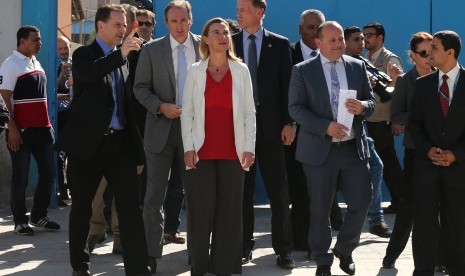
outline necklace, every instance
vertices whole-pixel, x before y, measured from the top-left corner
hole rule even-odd
[[[218,72],[228,66],[228,64],[227,63],[223,63],[223,64],[217,66],[215,65],[210,64],[207,66],[211,69],[210,70],[217,72]]]

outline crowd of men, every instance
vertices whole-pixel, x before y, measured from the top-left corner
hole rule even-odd
[[[54,156],[58,150],[58,190],[61,201],[72,197],[69,225],[70,258],[74,276],[89,275],[90,252],[112,232],[116,235],[112,253],[123,254],[126,275],[149,275],[156,272],[165,241],[180,243],[187,242],[178,232],[183,201],[184,153],[181,135],[182,92],[186,73],[192,65],[200,60],[198,47],[201,37],[192,33],[192,10],[188,1],[174,0],[167,5],[163,18],[169,33],[158,39],[151,37],[156,23],[153,12],[126,4],[100,6],[95,17],[96,39],[89,45],[79,47],[70,58],[71,43],[66,37],[59,37],[57,45],[61,61],[57,69],[58,139],[48,117],[45,73],[36,57],[42,45],[39,28],[24,25],[17,32],[17,47],[0,68],[0,122],[7,123],[6,138],[12,162],[11,205],[16,234],[34,235],[32,226],[50,231],[58,231],[61,226],[47,216],[54,176]],[[394,136],[403,133],[405,125],[391,123],[391,94],[397,78],[404,71],[401,59],[384,46],[386,31],[380,23],[369,23],[361,28],[353,26],[344,29],[337,21],[326,21],[323,12],[312,9],[303,11],[299,23],[300,40],[292,44],[286,38],[262,26],[268,2],[264,0],[237,0],[237,23],[239,28],[232,37],[236,54],[247,65],[250,72],[256,115],[255,163],[245,177],[242,210],[242,264],[253,260],[254,236],[254,217],[253,198],[257,168],[263,179],[271,208],[272,246],[277,256],[276,264],[283,269],[295,268],[292,250],[302,250],[317,263],[316,275],[330,275],[334,256],[340,260],[340,268],[351,276],[357,271],[351,254],[358,246],[364,220],[368,217],[369,233],[388,239],[392,233],[383,216],[381,186],[383,177],[393,200],[384,213],[402,213],[403,187],[406,181],[394,148]],[[434,275],[436,260],[453,275],[465,275],[465,208],[461,201],[465,195],[465,189],[460,180],[465,172],[465,123],[464,70],[457,62],[461,47],[460,37],[450,30],[435,33],[429,49],[423,54],[437,70],[416,81],[408,125],[416,150],[414,177],[413,239],[414,275]],[[39,175],[30,216],[26,215],[25,191],[31,155],[37,162]],[[445,259],[437,255],[440,231],[452,235],[457,242],[441,239]],[[339,192],[347,204],[344,220],[337,202]],[[396,258],[386,256],[382,267],[393,268]],[[339,230],[336,243],[331,250],[332,230]]]

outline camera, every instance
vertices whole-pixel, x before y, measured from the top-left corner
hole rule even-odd
[[[376,68],[371,62],[361,56],[355,56],[364,62],[366,66],[368,76],[370,80],[372,87],[373,91],[379,96],[381,103],[385,103],[391,100],[392,96],[391,92],[392,93],[394,89],[393,87],[388,87],[389,83],[393,80],[385,73]]]

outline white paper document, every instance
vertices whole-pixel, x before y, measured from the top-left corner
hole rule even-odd
[[[341,124],[348,128],[347,135],[350,135],[351,130],[353,121],[354,115],[350,113],[349,112],[345,105],[345,102],[349,99],[355,99],[356,97],[357,92],[356,90],[352,90],[340,89],[339,95],[338,110],[337,123]]]

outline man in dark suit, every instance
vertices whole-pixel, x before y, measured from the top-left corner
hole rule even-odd
[[[127,25],[124,9],[119,5],[110,4],[97,9],[95,21],[96,29],[96,40],[91,44],[77,49],[73,55],[74,96],[69,120],[62,131],[62,135],[56,144],[56,148],[68,154],[70,175],[73,184],[71,188],[73,197],[69,226],[70,252],[71,265],[74,271],[72,276],[89,275],[89,254],[86,248],[86,240],[89,230],[89,221],[91,214],[91,203],[102,177],[106,178],[114,193],[119,222],[126,275],[150,275],[147,269],[147,251],[141,211],[138,206],[136,165],[143,162],[143,148],[132,110],[130,91],[124,85],[129,72],[125,64],[129,51],[140,50],[141,40],[133,37],[136,29],[122,42]],[[117,45],[122,43],[118,50]]]
[[[294,250],[303,250],[308,252],[309,258],[311,253],[308,249],[309,209],[309,202],[307,188],[307,183],[305,175],[303,171],[302,164],[295,159],[296,143],[298,138],[299,126],[297,126],[295,139],[291,145],[285,147],[286,169],[289,188],[289,193],[291,205],[291,218],[293,245]],[[299,28],[299,32],[301,39],[291,45],[291,54],[292,64],[294,65],[317,55],[318,53],[318,47],[315,42],[316,30],[325,20],[324,14],[318,10],[306,10],[300,15]]]
[[[331,241],[331,230],[329,224],[331,204],[337,188],[341,191],[348,205],[346,217],[339,233],[333,252],[340,260],[341,269],[352,276],[356,271],[351,254],[359,243],[360,235],[371,198],[371,185],[368,167],[368,147],[362,120],[373,112],[375,103],[373,95],[363,63],[348,56],[343,55],[345,47],[342,27],[334,20],[321,24],[317,31],[317,43],[320,49],[320,55],[294,66],[289,89],[289,111],[291,115],[300,126],[299,138],[297,142],[296,159],[301,162],[308,180],[308,187],[310,199],[310,224],[309,245],[318,267],[315,275],[331,275],[330,268],[333,261],[333,254],[329,252]],[[356,98],[348,99],[338,111],[339,97],[342,89],[356,90]],[[335,121],[339,112],[353,115],[353,122],[350,129]]]
[[[290,255],[292,248],[292,241],[289,206],[288,189],[285,172],[285,162],[283,145],[290,145],[295,137],[295,130],[293,122],[289,116],[287,107],[288,99],[288,88],[290,76],[291,63],[288,39],[273,33],[263,28],[262,23],[267,4],[265,0],[237,0],[237,19],[242,31],[233,36],[236,54],[246,62],[251,73],[256,111],[256,124],[257,128],[256,141],[256,156],[270,202],[272,213],[272,245],[275,252],[278,256],[277,264],[283,268],[293,268],[295,264]],[[255,184],[256,166],[254,165],[246,175],[244,186],[243,211],[243,264],[251,260],[254,243],[253,233],[254,223],[253,195]]]
[[[465,174],[465,71],[457,62],[461,48],[461,41],[457,33],[450,31],[442,31],[435,33],[428,52],[430,65],[440,69],[435,72],[420,78],[416,81],[409,118],[409,130],[416,148],[415,168],[413,173],[414,223],[412,240],[415,269],[413,275],[433,275],[438,252],[438,240],[440,228],[438,221],[439,207],[441,211],[441,226],[448,236],[453,238],[447,240],[446,249],[446,266],[449,270],[451,275],[465,275],[465,205],[463,201],[465,197],[465,188],[463,181]]]

